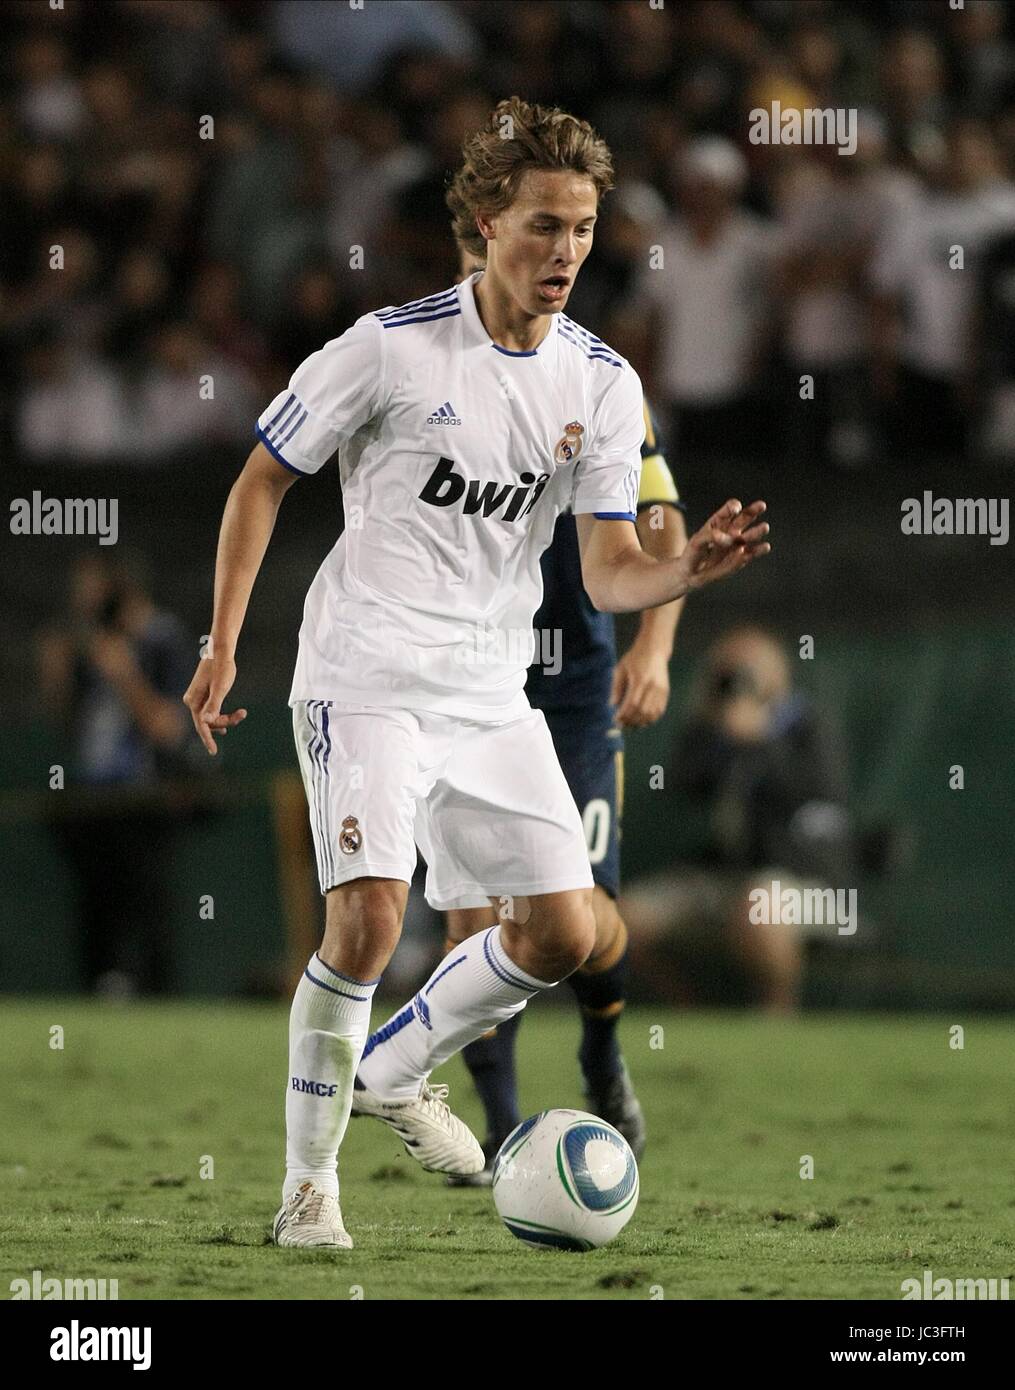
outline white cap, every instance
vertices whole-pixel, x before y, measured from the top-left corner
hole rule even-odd
[[[664,199],[652,185],[642,180],[628,179],[619,181],[612,195],[613,206],[634,222],[645,224],[653,224],[665,219],[667,215],[667,207]]]
[[[677,169],[681,175],[695,177],[728,187],[732,191],[738,191],[746,181],[748,170],[747,162],[740,150],[731,142],[723,137],[711,135],[693,137],[677,156]]]

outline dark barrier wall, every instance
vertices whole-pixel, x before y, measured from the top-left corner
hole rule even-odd
[[[838,724],[848,750],[852,808],[860,826],[891,825],[907,850],[897,868],[856,882],[862,925],[855,946],[865,950],[864,931],[876,936],[875,971],[898,1005],[997,1004],[1015,1001],[1012,730],[1015,726],[1015,635],[1005,626],[991,623],[874,637],[816,636],[816,660],[796,662],[797,678]],[[179,830],[173,870],[174,919],[181,989],[198,995],[262,987],[283,965],[285,937],[269,782],[274,769],[295,770],[288,711],[282,698],[253,705],[246,725],[229,743],[222,775],[241,779],[244,804]],[[39,725],[0,730],[0,757],[5,773],[0,853],[3,870],[3,930],[0,936],[0,986],[5,991],[63,991],[78,986],[70,878],[47,830],[31,814],[40,793],[53,798],[39,774],[54,758],[53,736]],[[656,871],[692,848],[697,831],[694,817],[669,787],[650,789],[651,768],[669,769],[673,735],[683,715],[689,682],[689,663],[674,662],[674,697],[664,722],[627,738],[623,855],[625,879]],[[949,789],[950,768],[962,766],[965,790]],[[214,919],[200,917],[201,895],[212,895]],[[871,991],[870,1002],[887,1003],[884,992]]]

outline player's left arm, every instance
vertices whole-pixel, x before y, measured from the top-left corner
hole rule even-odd
[[[636,637],[615,665],[611,697],[619,727],[643,727],[656,722],[665,713],[670,693],[669,666],[673,651],[676,631],[685,600],[681,599],[642,612]],[[646,401],[644,409],[645,426],[636,528],[643,551],[662,561],[679,557],[687,543],[684,506],[663,452],[654,421]]]
[[[745,507],[738,499],[730,499],[691,537],[680,555],[660,560],[642,550],[635,527],[639,472],[639,451],[645,436],[642,387],[636,373],[629,369],[616,379],[600,404],[589,453],[577,466],[572,503],[578,529],[584,586],[595,608],[607,612],[638,612],[669,603],[711,583],[734,575],[756,558],[769,553],[768,525],[761,520],[767,504],[759,500]]]

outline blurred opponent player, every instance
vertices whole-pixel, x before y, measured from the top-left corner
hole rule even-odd
[[[435,1067],[585,963],[595,944],[591,873],[580,816],[559,766],[544,717],[523,695],[540,586],[539,559],[563,510],[576,514],[585,589],[601,612],[642,611],[737,572],[768,549],[762,503],[727,502],[671,561],[644,553],[634,527],[644,423],[641,382],[628,362],[559,313],[589,249],[600,196],[613,184],[610,151],[586,121],[511,97],[469,141],[449,196],[459,241],[486,243],[486,271],[419,301],[371,312],[304,362],[257,422],[258,441],[227,501],[219,539],[211,644],[184,698],[207,748],[246,714],[221,710],[235,679],[237,638],[283,495],[298,475],[315,474],[338,449],[347,525],[308,590],[290,701],[326,910],[325,935],[297,988],[290,1016],[286,1175],[272,1234],[279,1245],[351,1247],[338,1202],[337,1156],[352,1107],[387,1123],[426,1169],[463,1175],[484,1168],[483,1148],[427,1081]],[[414,831],[428,864],[427,897],[438,910],[467,905],[482,895],[513,910],[453,950],[414,998],[367,1042],[372,995],[397,943],[416,858]]]

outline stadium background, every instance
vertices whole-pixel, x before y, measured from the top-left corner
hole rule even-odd
[[[361,314],[452,282],[455,260],[441,188],[466,132],[504,94],[561,105],[594,121],[614,152],[622,187],[608,197],[595,248],[567,312],[630,356],[663,422],[668,457],[698,526],[727,494],[765,496],[777,546],[749,575],[692,600],[676,641],[673,697],[665,721],[628,739],[623,872],[629,880],[677,860],[695,828],[677,800],[649,787],[649,767],[668,764],[695,665],[716,631],[755,620],[775,630],[794,651],[804,633],[815,638],[815,660],[795,662],[796,677],[837,719],[848,751],[851,810],[862,828],[890,826],[892,853],[858,882],[862,928],[807,984],[811,1005],[1003,1008],[1015,1003],[1015,938],[1011,932],[1015,565],[984,537],[903,537],[900,501],[930,489],[936,497],[1006,497],[1015,438],[990,436],[991,404],[1015,371],[1010,285],[963,363],[963,443],[903,457],[877,389],[857,391],[849,421],[865,448],[801,447],[795,433],[800,376],[789,319],[773,294],[767,352],[749,391],[750,429],[681,447],[681,412],[647,337],[636,261],[680,210],[675,170],[696,136],[732,140],[749,169],[741,201],[774,237],[791,236],[813,193],[784,174],[813,151],[774,152],[750,147],[745,112],[770,98],[792,105],[857,105],[878,135],[884,176],[919,221],[930,170],[966,122],[990,145],[1007,188],[1015,171],[1012,15],[1005,6],[941,1],[706,0],[669,3],[7,3],[0,98],[1,436],[8,497],[118,497],[120,545],[147,558],[158,604],[179,615],[196,643],[209,622],[213,555],[225,495],[252,442],[252,421],[302,358]],[[289,493],[246,621],[235,697],[251,710],[208,782],[218,808],[205,820],[180,827],[171,872],[180,988],[198,995],[282,990],[292,944],[285,930],[321,911],[310,879],[294,878],[285,845],[303,798],[295,774],[286,701],[304,589],[337,534],[342,508],[336,468]],[[45,824],[56,796],[47,778],[68,750],[38,706],[35,634],[59,619],[72,560],[95,541],[5,535],[1,650],[0,975],[6,993],[78,989],[72,883]],[[864,327],[854,365],[874,382],[877,360],[873,292],[881,250],[876,237],[843,284]],[[981,260],[964,271],[977,303],[994,302]],[[197,377],[209,372],[216,399],[197,403]],[[66,270],[48,270],[49,246],[65,247]],[[609,224],[611,199],[631,214],[621,228]],[[215,897],[215,920],[198,915],[202,893]],[[951,790],[949,768],[961,764],[965,789]],[[198,137],[202,117],[214,116],[214,139]],[[349,269],[351,247],[364,248],[363,268]]]

